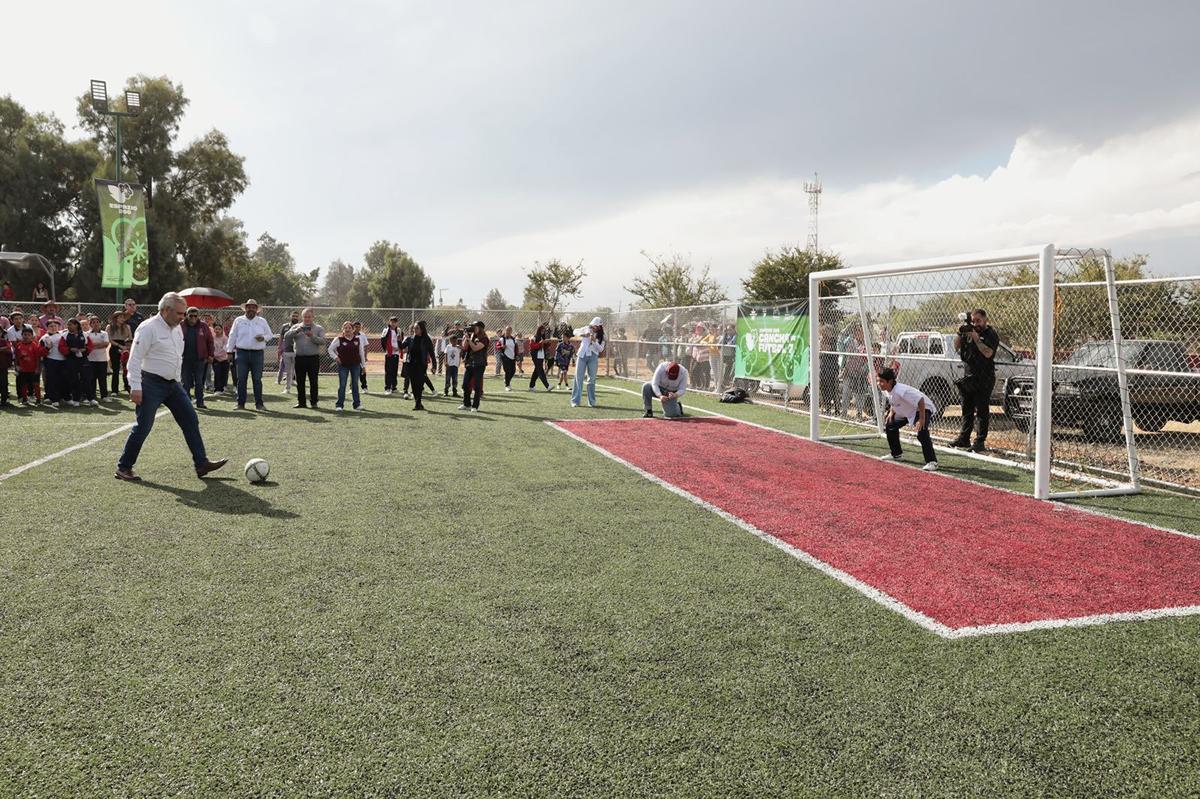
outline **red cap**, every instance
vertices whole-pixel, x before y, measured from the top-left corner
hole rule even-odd
[[[678,378],[680,370],[680,367],[678,363],[671,363],[667,370],[667,376],[673,380]]]

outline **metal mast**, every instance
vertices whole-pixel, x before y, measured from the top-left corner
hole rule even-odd
[[[822,190],[822,185],[817,174],[814,171],[813,180],[804,182],[804,191],[808,194],[809,202],[809,229],[806,246],[808,251],[815,254],[818,250],[818,220],[820,197]]]

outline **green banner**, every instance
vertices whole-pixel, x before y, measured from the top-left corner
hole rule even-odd
[[[809,337],[807,301],[780,305],[742,305],[738,308],[735,377],[774,381],[807,387],[809,380]]]
[[[95,179],[99,201],[103,247],[103,269],[101,287],[106,288],[126,288],[148,284],[149,274],[147,229],[145,212],[144,191],[142,185]]]

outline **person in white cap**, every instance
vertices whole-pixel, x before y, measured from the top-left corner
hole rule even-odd
[[[572,394],[571,407],[578,407],[581,401],[584,384],[586,379],[588,402],[590,407],[596,407],[595,386],[599,355],[605,350],[605,333],[601,318],[597,315],[588,326],[574,331],[581,339],[577,354],[576,376]]]

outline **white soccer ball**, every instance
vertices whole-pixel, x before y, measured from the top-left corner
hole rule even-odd
[[[250,482],[255,483],[266,481],[270,471],[269,463],[265,460],[260,458],[254,458],[247,462],[244,468],[244,472],[246,477]]]

